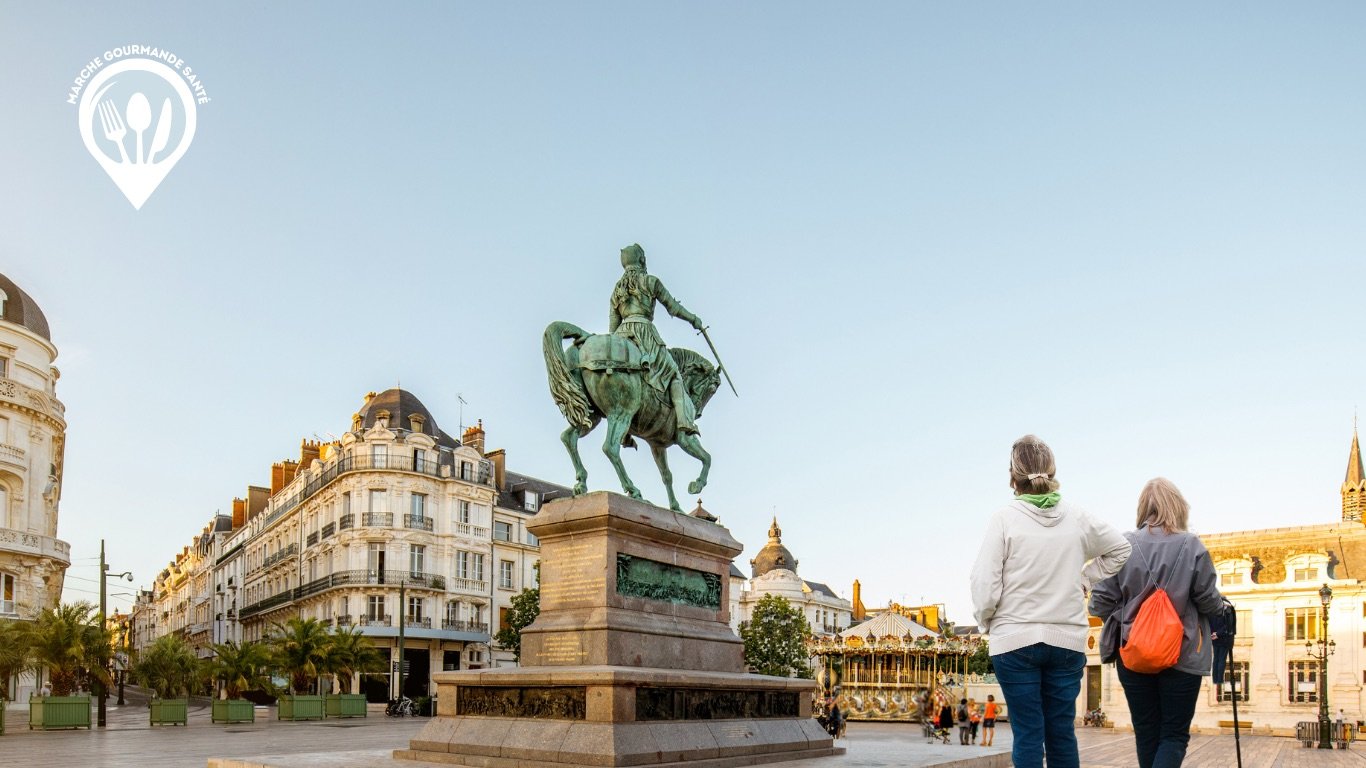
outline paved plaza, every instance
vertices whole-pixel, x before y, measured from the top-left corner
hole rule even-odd
[[[274,709],[259,709],[256,724],[210,725],[206,701],[191,708],[189,727],[149,727],[144,706],[110,707],[107,730],[42,732],[29,731],[19,711],[11,710],[6,735],[0,738],[0,767],[75,766],[94,768],[207,768],[210,758],[236,758],[220,764],[227,768],[253,766],[359,768],[386,764],[392,749],[405,747],[427,720],[386,718],[378,706],[364,719],[292,723],[273,720]],[[928,743],[918,725],[854,722],[838,745],[846,748],[846,754],[837,757],[770,764],[778,768],[1004,768],[1009,765],[1010,729],[999,728],[995,748],[958,745],[954,735],[952,744]],[[1243,766],[1256,768],[1366,768],[1366,749],[1330,751],[1303,748],[1292,739],[1260,736],[1242,738]],[[1132,735],[1105,730],[1080,729],[1082,765],[1092,768],[1130,768],[1134,765]],[[1186,764],[1191,768],[1223,768],[1236,765],[1232,735],[1195,735]],[[404,768],[426,768],[426,763],[393,763]]]

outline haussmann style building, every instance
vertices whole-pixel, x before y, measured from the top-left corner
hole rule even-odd
[[[60,374],[54,363],[58,352],[51,339],[48,322],[36,302],[8,278],[0,274],[0,619],[34,620],[41,611],[58,605],[70,556],[70,544],[57,538],[59,505],[61,497],[66,426],[64,408],[55,391]],[[35,686],[31,675],[0,681],[10,702],[25,702]]]
[[[368,394],[346,433],[332,442],[302,440],[299,458],[274,464],[269,487],[253,486],[233,503],[231,516],[215,517],[158,578],[149,600],[139,600],[130,623],[143,644],[169,632],[179,632],[206,656],[215,642],[265,640],[277,624],[297,615],[363,633],[389,660],[388,670],[353,681],[376,702],[397,696],[398,649],[401,635],[405,665],[403,692],[414,697],[432,693],[431,674],[441,670],[476,669],[513,663],[513,656],[492,643],[514,595],[534,585],[540,546],[524,525],[546,500],[569,495],[569,489],[506,470],[504,450],[485,451],[483,424],[465,430],[459,441],[445,432],[417,397],[403,389]]]

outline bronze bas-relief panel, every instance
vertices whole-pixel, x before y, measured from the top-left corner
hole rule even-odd
[[[516,717],[548,719],[583,720],[585,716],[586,686],[560,686],[528,687],[460,686],[457,690],[456,714],[461,716]]]
[[[617,556],[617,594],[626,597],[636,597],[713,610],[721,610],[722,580],[720,575],[660,562],[620,552]]]
[[[745,719],[768,718],[791,718],[799,716],[799,696],[797,692],[781,691],[638,687],[636,691],[636,721]]]

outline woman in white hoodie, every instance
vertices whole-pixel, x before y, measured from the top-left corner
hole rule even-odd
[[[1114,528],[1061,499],[1053,453],[1037,436],[1026,435],[1015,442],[1011,449],[1010,482],[1016,498],[992,516],[970,580],[977,624],[989,635],[993,666],[1008,708],[1013,736],[1012,760],[1016,768],[1041,768],[1046,754],[1049,768],[1077,768],[1079,758],[1074,726],[1076,701],[1084,668],[1088,623],[1085,599],[1092,585],[1120,571],[1132,547]]]

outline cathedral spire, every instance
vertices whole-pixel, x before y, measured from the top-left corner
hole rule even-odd
[[[1354,430],[1346,475],[1341,489],[1342,501],[1342,520],[1347,521],[1362,521],[1366,508],[1366,470],[1364,470],[1357,430],[1354,416]]]

